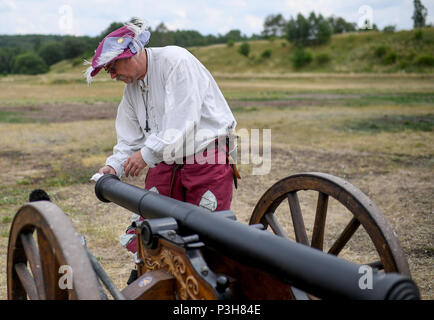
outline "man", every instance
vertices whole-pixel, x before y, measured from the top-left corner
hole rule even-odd
[[[234,178],[231,164],[229,162],[227,139],[237,124],[228,105],[211,74],[196,58],[185,49],[175,46],[169,46],[161,48],[145,48],[150,36],[143,23],[137,20],[114,31],[105,37],[97,48],[90,67],[86,72],[88,83],[103,67],[112,78],[127,83],[118,109],[116,123],[117,143],[113,150],[113,155],[107,158],[106,165],[98,171],[102,174],[114,174],[120,176],[138,176],[145,167],[149,167],[145,182],[145,188],[176,199],[204,207],[212,211],[225,210],[229,209],[232,198],[232,182]],[[125,235],[121,237],[121,243],[134,254],[137,250],[134,228],[130,227]],[[138,215],[133,215],[133,223],[139,219]]]

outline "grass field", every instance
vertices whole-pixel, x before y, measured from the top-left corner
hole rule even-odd
[[[240,166],[242,178],[238,190],[234,191],[232,208],[240,221],[247,222],[258,199],[276,181],[291,174],[307,171],[325,172],[344,178],[367,194],[377,205],[392,225],[407,256],[413,278],[419,286],[424,299],[434,299],[433,243],[434,145],[434,74],[280,74],[266,73],[236,74],[214,73],[238,121],[238,129],[268,128],[272,130],[272,165],[270,174],[252,177],[250,165]],[[103,204],[96,199],[89,177],[104,163],[115,142],[114,119],[116,108],[124,87],[101,76],[89,87],[74,74],[52,74],[38,76],[0,77],[0,225],[0,299],[6,299],[6,254],[9,230],[14,214],[27,200],[29,192],[35,188],[44,188],[60,208],[67,213],[77,231],[85,236],[90,249],[119,288],[124,288],[133,264],[131,256],[119,245],[119,238],[129,223],[130,213],[111,204]],[[369,241],[360,229],[343,254],[348,259],[361,262],[372,253]],[[326,246],[333,238],[333,233],[348,222],[348,215],[339,211],[331,215],[326,228]],[[312,231],[312,219],[308,217],[310,206],[303,207],[308,233]],[[125,180],[141,187],[144,183],[144,174],[137,178]],[[289,229],[289,213],[282,212],[283,225]]]
[[[424,63],[424,56],[432,56],[434,41],[434,28],[427,28],[421,31],[421,37],[417,37],[415,30],[392,33],[377,32],[357,33],[350,33],[333,35],[329,43],[317,46],[313,46],[308,49],[312,57],[312,61],[299,70],[295,69],[292,60],[295,50],[294,45],[289,43],[284,39],[253,41],[249,42],[251,50],[246,58],[237,52],[241,43],[236,43],[232,48],[224,44],[212,46],[191,48],[190,51],[211,70],[216,71],[230,72],[234,69],[238,72],[277,73],[298,71],[309,72],[332,72],[347,73],[380,72],[384,73],[395,72],[417,72],[432,73],[434,67],[432,62]],[[265,50],[269,50],[270,56],[266,59],[263,54]]]

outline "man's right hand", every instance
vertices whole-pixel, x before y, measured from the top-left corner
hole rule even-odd
[[[101,168],[100,168],[98,172],[101,174],[111,174],[116,175],[116,172],[113,167],[112,167],[108,165],[105,166]]]

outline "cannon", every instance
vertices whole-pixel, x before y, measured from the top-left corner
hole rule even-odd
[[[280,180],[264,193],[255,206],[248,225],[238,221],[232,211],[211,212],[203,208],[167,197],[123,182],[113,175],[105,175],[96,182],[95,191],[97,198],[103,202],[112,202],[145,218],[136,223],[138,278],[121,291],[116,288],[87,249],[63,212],[53,203],[42,201],[27,204],[20,208],[13,220],[9,239],[7,274],[8,275],[8,299],[106,299],[100,280],[104,283],[115,299],[197,300],[248,299],[420,299],[417,284],[412,281],[408,265],[398,240],[390,225],[372,201],[350,183],[328,174],[311,172],[293,175]],[[361,225],[373,243],[379,259],[363,265],[338,257]],[[353,216],[327,252],[323,252],[326,221],[329,203],[333,201],[343,207]],[[307,236],[299,193],[304,191],[318,193],[311,240]],[[287,200],[295,236],[293,240],[288,237],[277,216]],[[71,288],[60,289],[58,267],[70,266],[74,273]]]

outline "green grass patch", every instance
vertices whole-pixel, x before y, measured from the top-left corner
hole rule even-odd
[[[5,229],[0,229],[0,238],[9,238],[9,229],[3,228]]]
[[[360,107],[380,105],[395,105],[399,106],[418,105],[434,105],[434,93],[413,93],[391,94],[362,94],[351,96],[351,93],[347,93],[335,91],[330,91],[325,94],[317,92],[308,93],[310,92],[298,93],[285,91],[279,92],[269,91],[271,92],[258,92],[250,94],[246,93],[245,95],[241,93],[239,95],[231,94],[227,95],[232,98],[228,100],[229,104],[236,104],[236,102],[230,100],[264,102],[265,106],[267,101],[296,101],[300,102],[300,105],[307,101],[314,101],[315,105],[326,106],[337,106]],[[231,110],[238,111],[246,111],[244,110],[238,110],[238,106]]]
[[[120,95],[112,97],[108,97],[104,96],[93,97],[87,96],[79,97],[51,98],[36,97],[32,98],[28,98],[20,99],[22,98],[4,99],[1,103],[2,106],[11,106],[15,107],[26,106],[38,106],[44,104],[48,104],[53,105],[53,104],[76,103],[92,105],[99,103],[120,103],[122,95],[121,93]],[[16,121],[2,121],[2,117],[1,113],[5,111],[0,111],[0,122],[9,122],[22,123],[35,122],[31,119],[20,118]],[[9,116],[8,113],[15,113],[13,112],[4,112],[6,113],[5,117]],[[47,91],[50,87],[47,84]]]
[[[404,105],[415,105],[434,104],[434,94],[430,93],[406,93],[402,94],[393,94],[371,95],[363,95],[359,98],[349,99],[345,98],[345,105],[350,106],[369,106],[381,104]]]
[[[78,165],[72,168],[62,168],[61,170],[55,171],[53,175],[45,179],[42,183],[44,186],[51,187],[62,187],[71,185],[76,184],[88,183],[92,175],[96,172],[98,168],[94,168],[84,167]]]
[[[26,118],[22,116],[24,114],[21,112],[14,112],[4,111],[0,111],[0,123],[24,123],[33,122],[33,120],[31,119]]]
[[[434,131],[434,114],[425,114],[423,115],[385,115],[385,116],[368,119],[359,120],[346,123],[343,127],[344,130],[360,132],[376,133],[381,132],[398,132],[406,130],[415,131]]]
[[[24,203],[28,201],[28,196],[30,191],[26,188],[18,187],[15,188],[11,186],[11,187],[7,188],[3,188],[0,193],[0,206],[7,205],[5,206],[14,205],[19,205]]]
[[[12,222],[13,218],[13,216],[3,216],[1,219],[1,223],[8,223]]]
[[[254,112],[260,110],[256,107],[254,106],[250,107],[236,106],[235,107],[231,107],[232,112],[237,113],[243,113]]]

